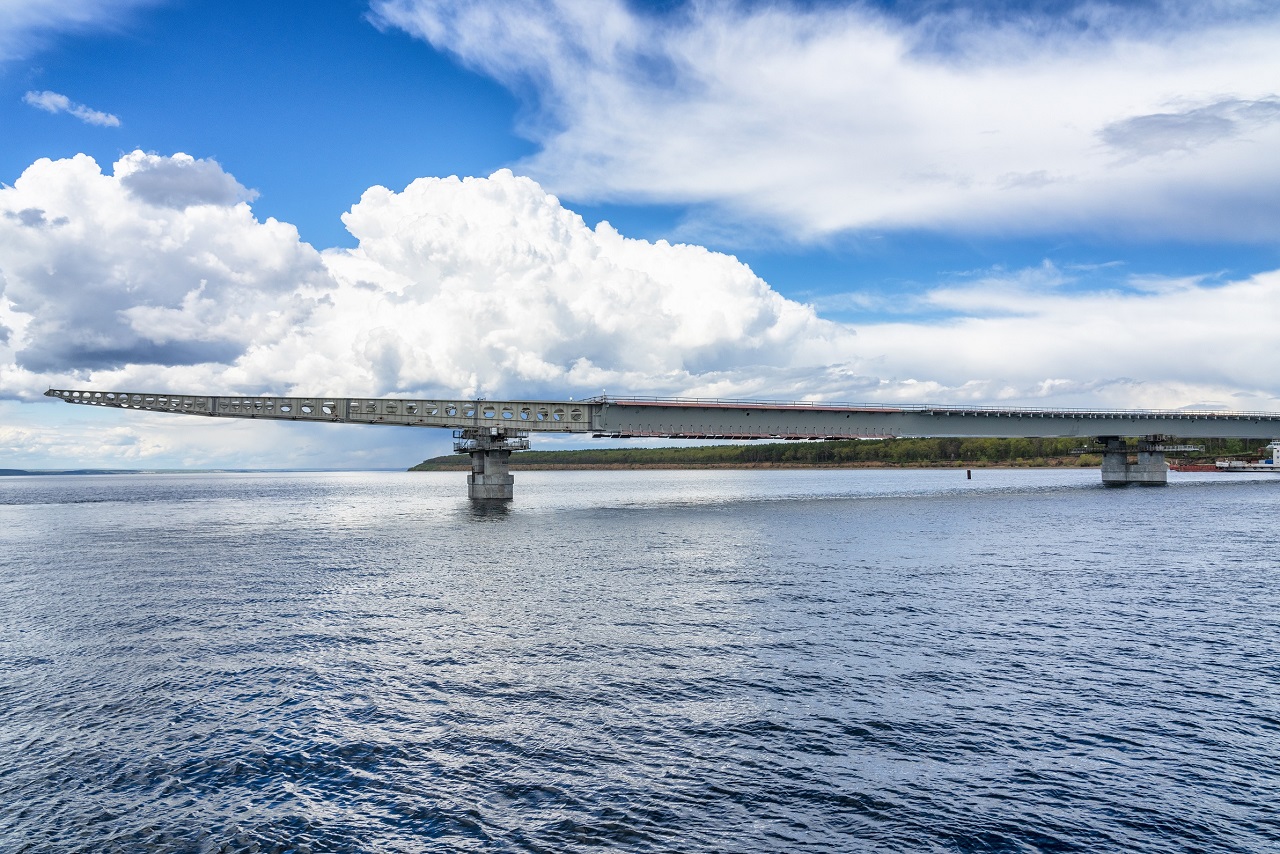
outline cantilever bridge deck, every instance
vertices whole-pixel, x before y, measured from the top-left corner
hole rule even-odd
[[[1050,408],[856,404],[803,401],[791,402],[674,398],[600,397],[581,400],[463,400],[310,396],[224,396],[118,391],[51,389],[45,394],[73,404],[218,417],[343,423],[525,433],[587,433],[604,437],[655,437],[685,439],[823,439],[913,437],[1077,437],[1170,435],[1185,438],[1280,438],[1280,413],[1191,410],[1099,410]]]
[[[512,499],[514,480],[507,467],[511,453],[526,447],[532,433],[586,433],[598,437],[657,437],[681,439],[838,439],[912,437],[1092,437],[1103,442],[1102,482],[1107,485],[1159,485],[1168,482],[1160,436],[1191,438],[1280,438],[1280,413],[1183,410],[1103,410],[937,406],[607,397],[580,400],[471,400],[174,394],[121,391],[50,389],[45,394],[72,404],[226,418],[302,421],[451,429],[459,440],[454,449],[472,456],[467,495],[474,499]],[[1141,437],[1133,463],[1124,437]]]

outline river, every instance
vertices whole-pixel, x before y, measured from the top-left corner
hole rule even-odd
[[[0,805],[0,850],[9,851],[777,851],[1259,851],[1280,849],[1280,477],[1171,473],[1168,488],[1102,489],[1096,470],[979,471],[967,482],[963,470],[518,472],[511,506],[472,507],[460,473],[176,474],[0,478]]]

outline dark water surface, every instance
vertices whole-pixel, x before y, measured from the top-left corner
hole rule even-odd
[[[1096,470],[1015,472],[841,471],[520,473],[511,509],[484,513],[467,504],[461,474],[255,474],[7,478],[0,481],[0,851],[28,851],[791,851],[1280,851],[1280,478],[1173,474],[1168,489],[1103,490]]]

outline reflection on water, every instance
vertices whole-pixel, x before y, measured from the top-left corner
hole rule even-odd
[[[472,519],[503,519],[509,516],[511,511],[511,501],[491,499],[474,499],[467,502],[467,511]]]
[[[1268,850],[1280,844],[1280,759],[1278,548],[1270,531],[1280,503],[1280,480],[1173,475],[1167,490],[1103,490],[1096,471],[955,471],[519,472],[514,502],[468,503],[463,474],[341,474],[12,478],[0,480],[0,796],[2,851],[264,850],[912,850]]]

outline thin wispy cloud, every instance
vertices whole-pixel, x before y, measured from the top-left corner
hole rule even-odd
[[[166,0],[0,0],[0,63],[30,56],[46,46],[59,34],[116,29],[133,10],[161,4]]]
[[[374,0],[375,20],[420,37],[527,98],[531,110],[521,129],[540,149],[518,167],[558,194],[572,199],[702,205],[707,222],[772,226],[801,241],[856,231],[919,228],[965,234],[1119,233],[1139,238],[1270,240],[1280,229],[1280,123],[1280,6],[1257,3],[1054,3],[1051,12],[1016,3],[1000,15],[946,3],[893,4],[919,13],[908,17],[863,4],[694,2],[661,16],[620,0]]]
[[[104,127],[118,127],[121,123],[119,118],[112,114],[93,109],[83,104],[73,101],[65,95],[55,92],[47,90],[43,91],[28,91],[22,100],[27,104],[50,113],[66,113],[87,124]]]

